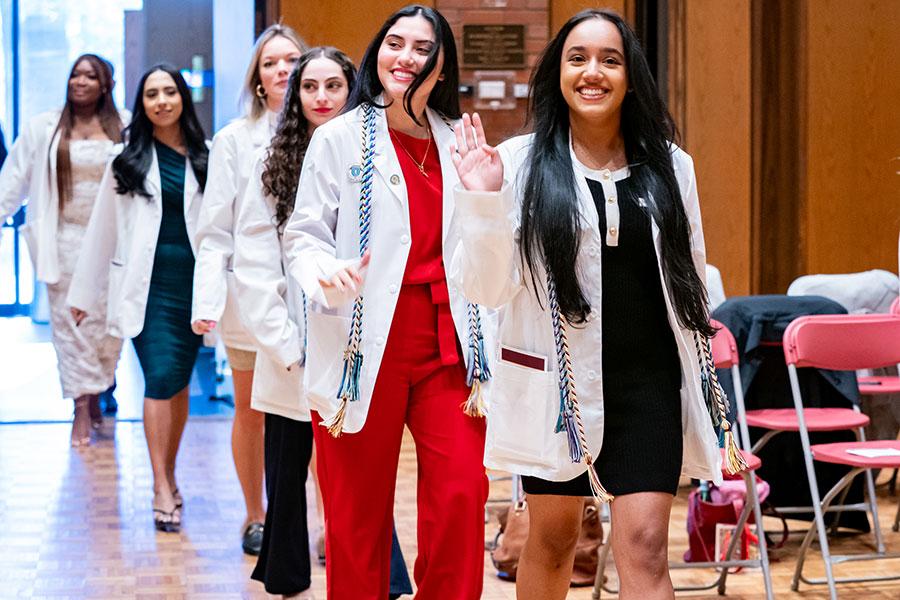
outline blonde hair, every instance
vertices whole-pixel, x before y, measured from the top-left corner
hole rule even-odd
[[[256,40],[251,60],[246,73],[242,99],[247,107],[248,115],[255,120],[262,116],[267,109],[266,100],[257,95],[257,89],[261,82],[259,74],[259,66],[263,49],[266,44],[275,37],[283,37],[293,43],[302,54],[308,49],[300,36],[290,27],[277,22],[265,29]]]

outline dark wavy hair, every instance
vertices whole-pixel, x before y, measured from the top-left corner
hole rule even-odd
[[[590,9],[580,12],[567,21],[547,46],[532,73],[527,119],[533,123],[534,136],[529,156],[529,170],[525,181],[521,217],[521,251],[536,290],[536,266],[541,260],[555,281],[561,313],[572,323],[583,323],[591,308],[575,272],[579,247],[579,215],[575,181],[569,146],[569,108],[560,89],[561,59],[567,37],[576,26],[589,19],[603,19],[612,23],[621,34],[630,91],[623,101],[620,126],[632,178],[638,189],[646,190],[652,200],[650,210],[660,229],[662,250],[661,255],[664,277],[671,294],[676,315],[682,326],[710,335],[714,332],[709,323],[706,289],[692,261],[689,224],[672,163],[672,147],[677,137],[676,128],[655,83],[639,40],[633,31],[619,15],[611,11]]]
[[[302,55],[291,73],[278,126],[268,148],[261,180],[263,192],[276,200],[275,224],[280,231],[293,211],[301,166],[310,140],[309,122],[303,113],[300,89],[304,70],[311,61],[318,58],[326,58],[333,61],[340,67],[349,89],[353,86],[356,76],[356,69],[352,62],[342,51],[330,46],[319,46],[310,49]]]
[[[431,24],[435,33],[435,41],[422,70],[415,78],[404,94],[403,103],[404,109],[418,125],[422,125],[412,111],[412,98],[435,69],[440,51],[443,49],[443,81],[438,81],[428,97],[427,105],[450,119],[458,119],[461,115],[459,99],[459,68],[456,45],[450,25],[440,12],[433,8],[420,5],[408,5],[398,10],[390,16],[368,46],[360,65],[358,77],[349,97],[345,111],[351,110],[363,104],[371,104],[380,108],[387,107],[377,103],[377,97],[385,90],[378,76],[377,63],[379,50],[389,30],[400,18],[420,16]]]
[[[71,99],[70,84],[76,69],[82,62],[87,62],[92,69],[100,87],[100,95],[94,108],[102,129],[106,136],[115,143],[121,142],[123,126],[113,95],[114,81],[113,75],[114,69],[110,62],[95,54],[85,53],[75,59],[67,79],[67,88],[66,101],[53,135],[59,134],[59,142],[57,147],[56,178],[60,210],[71,194],[71,163],[69,151],[71,132],[75,124],[74,105]]]
[[[124,131],[127,142],[122,152],[113,160],[112,169],[117,183],[116,190],[119,194],[135,194],[150,198],[150,194],[146,188],[146,177],[152,162],[154,126],[144,110],[143,95],[147,78],[152,74],[159,71],[169,74],[174,81],[182,102],[182,111],[179,122],[192,170],[201,190],[205,189],[209,153],[203,129],[196,114],[190,91],[180,72],[171,64],[161,63],[152,67],[141,76],[136,95],[131,123]]]

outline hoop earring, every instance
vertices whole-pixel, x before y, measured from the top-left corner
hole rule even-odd
[[[261,84],[258,84],[255,91],[258,98],[262,99],[266,98],[267,94],[265,90]]]

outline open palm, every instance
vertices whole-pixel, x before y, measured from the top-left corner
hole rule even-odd
[[[501,189],[503,181],[503,165],[497,149],[487,144],[480,116],[476,112],[471,118],[467,112],[462,119],[462,123],[455,126],[456,143],[451,155],[460,180],[464,187],[470,191],[476,191],[495,192]]]

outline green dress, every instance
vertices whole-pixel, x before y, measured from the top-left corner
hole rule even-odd
[[[203,337],[193,333],[190,324],[192,301],[193,273],[195,260],[188,236],[184,216],[184,190],[186,157],[158,141],[154,141],[159,166],[162,195],[162,216],[152,270],[143,330],[132,340],[145,378],[145,397],[162,400],[169,399],[189,384],[192,371]]]

